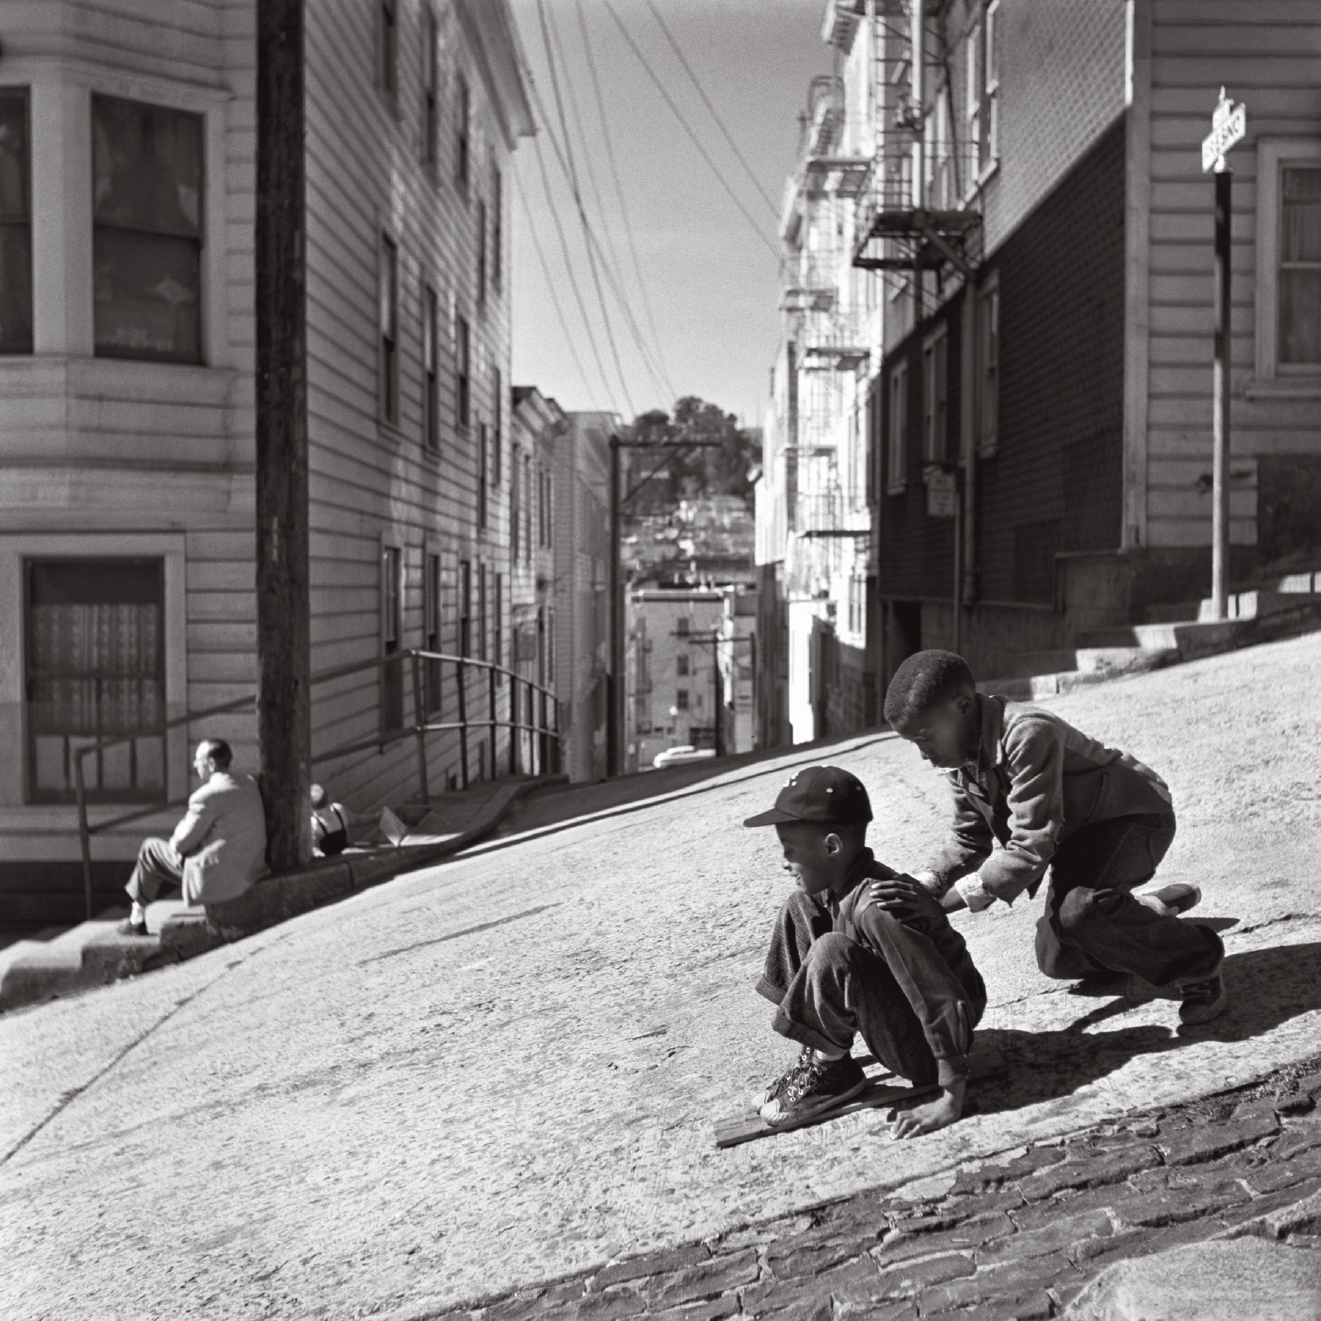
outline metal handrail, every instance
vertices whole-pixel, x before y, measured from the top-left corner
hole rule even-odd
[[[509,774],[519,773],[518,733],[525,732],[545,740],[551,764],[557,768],[562,754],[559,703],[553,691],[491,661],[416,648],[390,655],[337,666],[311,676],[311,687],[357,673],[410,662],[413,674],[414,723],[320,751],[308,759],[312,765],[374,749],[380,750],[409,737],[417,740],[419,790],[423,803],[430,803],[426,737],[431,733],[458,731],[460,744],[461,784],[465,791],[469,786],[468,731],[473,724],[490,730],[492,747],[492,773],[495,768],[495,731],[510,728]],[[72,751],[87,918],[93,918],[90,836],[187,803],[188,796],[161,801],[93,823],[89,823],[83,758],[142,738],[163,737],[171,731],[215,716],[255,710],[257,698],[255,694],[194,711],[132,733],[100,738]],[[458,721],[429,720],[421,670],[424,662],[452,663],[457,669]],[[488,709],[485,717],[468,720],[466,670],[487,671]],[[509,719],[499,719],[497,696],[500,676],[509,680]],[[530,719],[517,720],[520,685]]]

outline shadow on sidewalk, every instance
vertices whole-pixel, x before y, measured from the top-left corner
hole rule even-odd
[[[1173,998],[1149,987],[1139,996],[1115,999],[1094,1009],[1057,1032],[1038,1032],[999,1028],[978,1029],[977,1040],[1001,1051],[1009,1067],[1006,1078],[977,1085],[975,1111],[984,1114],[1016,1110],[1071,1094],[1108,1076],[1137,1056],[1172,1051],[1203,1041],[1239,1042],[1262,1036],[1293,1018],[1321,1008],[1321,943],[1301,943],[1233,953],[1226,957],[1222,973],[1231,1002],[1222,1017],[1209,1025],[1176,1031],[1153,1023],[1103,1032],[1088,1029],[1157,998]]]

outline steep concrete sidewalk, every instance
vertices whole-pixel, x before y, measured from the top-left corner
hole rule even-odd
[[[128,908],[112,910],[45,941],[21,941],[0,953],[0,1011],[102,985],[196,955],[363,890],[455,853],[490,835],[519,798],[538,789],[564,782],[563,777],[491,781],[435,798],[426,810],[407,813],[417,820],[412,827],[397,818],[397,834],[378,845],[355,847],[339,857],[316,859],[305,869],[264,879],[238,899],[209,907],[189,906],[181,900],[162,900],[148,906],[146,938],[124,935],[117,929]]]

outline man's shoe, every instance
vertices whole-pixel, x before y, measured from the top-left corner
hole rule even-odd
[[[1086,974],[1082,979],[1069,987],[1067,993],[1074,996],[1099,997],[1119,996],[1123,991],[1129,975],[1125,973],[1106,969]]]
[[[1189,882],[1175,882],[1154,890],[1135,894],[1134,899],[1163,916],[1178,916],[1196,906],[1201,901],[1202,895],[1199,885]]]
[[[1181,986],[1182,1000],[1180,1011],[1180,1020],[1183,1025],[1190,1026],[1202,1025],[1215,1019],[1223,1013],[1227,1005],[1227,997],[1221,976],[1217,975],[1203,981],[1185,983]]]
[[[116,929],[119,935],[138,937],[147,937],[149,934],[145,920],[134,922],[130,919],[125,919],[119,923]]]
[[[854,1097],[866,1087],[867,1080],[862,1068],[849,1053],[834,1061],[816,1061],[810,1048],[804,1048],[797,1061],[765,1091],[758,1112],[767,1123],[774,1125],[798,1121],[840,1105]]]

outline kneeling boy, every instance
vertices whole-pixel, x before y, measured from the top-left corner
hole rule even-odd
[[[927,649],[901,663],[887,691],[883,712],[896,733],[916,745],[923,758],[949,776],[954,798],[953,826],[945,846],[917,878],[949,907],[984,909],[998,899],[1010,904],[1023,891],[1033,896],[1048,866],[1052,876],[1036,934],[1036,958],[1047,977],[1082,980],[1076,990],[1086,993],[1116,989],[1123,976],[1133,974],[1154,985],[1178,987],[1184,1025],[1207,1023],[1222,1012],[1227,1001],[1219,973],[1224,946],[1214,931],[1176,916],[1201,898],[1197,887],[1183,884],[1135,897],[1133,890],[1151,878],[1175,835],[1175,817],[1169,788],[1156,773],[1129,755],[1102,745],[1050,712],[977,693],[970,667],[955,653]]]
[[[778,919],[758,991],[777,1005],[773,1029],[803,1046],[799,1059],[763,1095],[760,1114],[771,1124],[800,1120],[848,1101],[867,1085],[863,1070],[849,1052],[859,1032],[877,1060],[915,1085],[939,1084],[939,1098],[901,1113],[894,1122],[894,1137],[910,1137],[952,1124],[961,1115],[973,1029],[986,1007],[985,987],[960,935],[954,931],[938,902],[920,884],[877,861],[864,840],[872,813],[866,789],[855,776],[837,767],[817,766],[798,771],[783,787],[773,809],[744,821],[745,826],[775,825],[788,870],[797,880],[798,890],[787,900]]]

